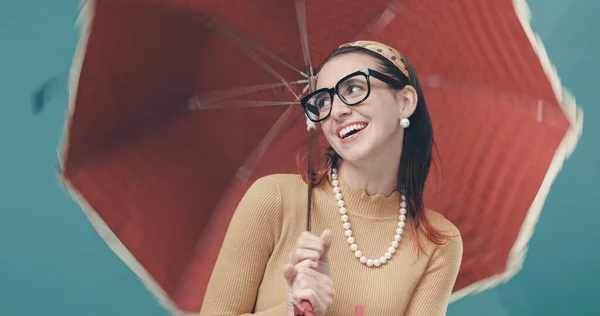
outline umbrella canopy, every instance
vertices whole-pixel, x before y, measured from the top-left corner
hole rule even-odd
[[[442,213],[458,226],[463,236],[464,256],[452,300],[507,280],[520,269],[526,247],[551,184],[581,134],[581,117],[572,98],[564,91],[541,45],[529,27],[527,9],[523,1],[500,0],[484,3],[471,0],[440,1],[424,0],[350,2],[337,0],[177,1],[89,0],[82,14],[83,32],[71,73],[71,108],[61,160],[62,178],[104,239],[170,310],[197,313],[231,215],[248,186],[257,178],[272,173],[298,172],[297,159],[307,152],[306,120],[298,101],[314,81],[319,62],[341,43],[361,39],[381,41],[402,51],[417,69],[428,103],[441,159],[428,180],[425,205]]]

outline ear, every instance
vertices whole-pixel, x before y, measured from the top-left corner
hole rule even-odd
[[[396,91],[396,98],[399,104],[399,119],[404,118],[409,118],[414,112],[416,108],[418,101],[418,95],[414,87],[407,85],[403,89]]]

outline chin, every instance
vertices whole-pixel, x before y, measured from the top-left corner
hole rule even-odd
[[[334,148],[344,161],[352,162],[371,161],[373,156],[374,152],[373,144],[369,142],[358,142],[355,144],[337,144],[336,148]]]
[[[369,158],[372,154],[373,150],[373,143],[374,139],[370,139],[375,135],[370,134],[368,128],[351,137],[344,139],[330,134],[326,137],[329,143],[342,158],[348,162],[370,160]]]
[[[364,149],[350,149],[348,150],[344,150],[343,149],[341,153],[339,153],[343,160],[351,163],[354,162],[370,161],[373,159],[370,159],[371,155],[371,154],[370,150]]]

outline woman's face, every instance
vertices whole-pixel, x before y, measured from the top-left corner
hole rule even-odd
[[[336,95],[332,103],[331,116],[320,123],[324,134],[332,148],[346,161],[370,161],[377,155],[387,151],[385,146],[401,146],[403,135],[403,129],[398,122],[404,117],[408,118],[415,108],[411,106],[404,106],[402,91],[393,90],[385,83],[371,76],[370,80],[371,90],[369,97],[362,103],[352,106],[348,106]],[[335,57],[326,63],[320,71],[317,84],[317,89],[334,87],[339,80],[351,73],[366,68],[381,71],[380,67],[375,59],[367,55],[356,53],[347,53]],[[360,130],[350,136],[343,135],[353,128]]]

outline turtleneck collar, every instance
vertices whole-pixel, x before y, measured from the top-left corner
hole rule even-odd
[[[350,187],[340,174],[338,174],[339,185],[348,214],[371,218],[384,218],[397,217],[399,214],[401,196],[398,191],[393,191],[391,195],[387,196],[380,194],[369,195],[363,188]],[[330,176],[327,178],[327,189],[332,200],[336,200],[333,194],[333,187]]]

